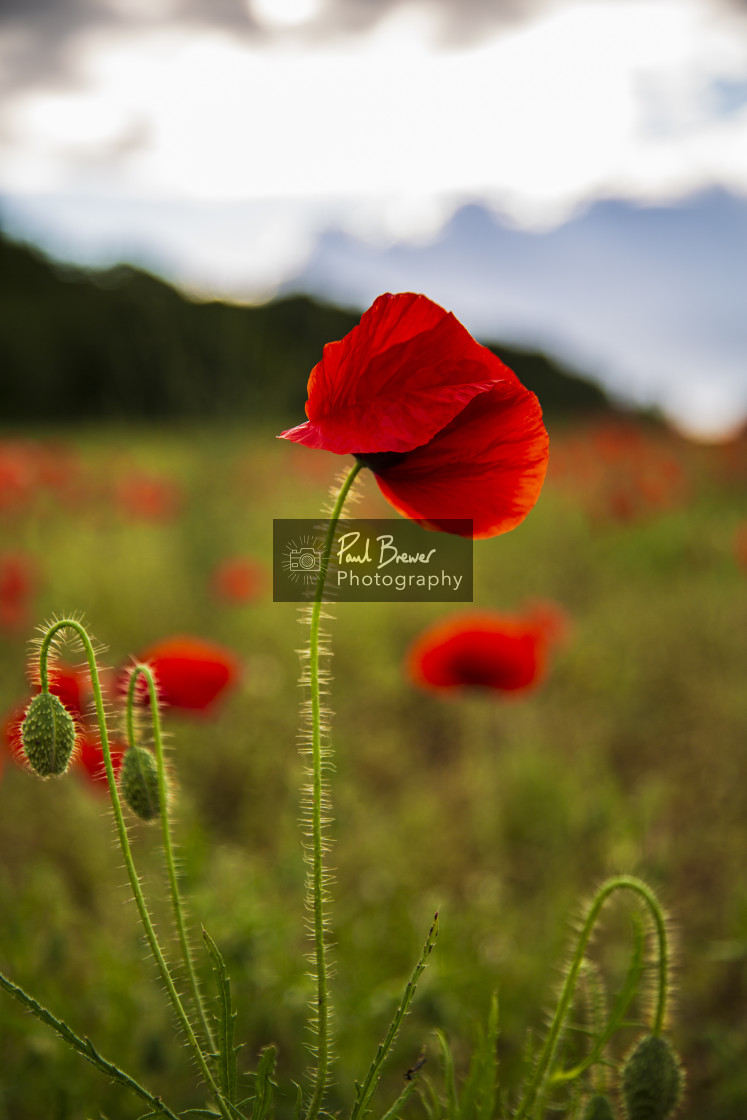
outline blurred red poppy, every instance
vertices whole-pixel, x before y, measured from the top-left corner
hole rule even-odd
[[[504,692],[517,692],[537,685],[544,675],[549,648],[562,637],[566,629],[565,617],[560,609],[550,604],[535,607],[524,616],[506,616],[489,613],[473,613],[456,616],[425,631],[416,641],[410,651],[407,664],[410,676],[417,685],[432,689],[459,689],[472,687]]]
[[[108,788],[101,742],[98,736],[85,734],[80,737],[76,750],[76,761],[92,783],[95,788],[100,788],[105,792]],[[110,753],[115,776],[119,771],[125,751],[124,745],[114,740],[110,744]]]
[[[27,445],[19,441],[0,442],[0,512],[17,512],[27,505],[33,493],[34,485],[34,475],[32,462]]]
[[[747,522],[743,522],[737,528],[734,538],[735,556],[740,567],[747,571]]]
[[[230,686],[237,682],[239,675],[239,661],[232,652],[214,643],[192,636],[175,636],[156,643],[144,651],[136,660],[147,664],[154,670],[160,700],[168,706],[185,711],[205,711],[213,706]],[[137,687],[137,698],[142,702],[147,699],[147,691],[142,680]],[[125,688],[123,677],[119,683]]]
[[[181,502],[181,493],[177,484],[168,478],[152,475],[138,470],[134,470],[118,481],[116,495],[119,507],[122,512],[136,519],[155,521],[169,520],[176,516]]]
[[[230,603],[246,603],[256,598],[261,592],[265,582],[264,572],[260,564],[249,558],[240,557],[225,560],[218,564],[212,573],[211,586],[213,593],[217,598]]]
[[[537,500],[547,470],[548,440],[538,400],[491,351],[477,343],[456,318],[421,294],[403,293],[381,295],[345,339],[325,345],[322,360],[313,368],[308,383],[307,422],[282,433],[281,438],[341,454],[351,453],[374,473],[381,492],[400,513],[432,528],[453,531],[450,521],[472,519],[474,537],[489,537],[512,529],[527,515]]]

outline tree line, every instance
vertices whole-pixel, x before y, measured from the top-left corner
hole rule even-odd
[[[325,342],[343,337],[357,322],[361,311],[336,307],[302,295],[287,296],[256,307],[193,301],[153,275],[127,266],[94,272],[55,264],[33,249],[0,236],[0,371],[0,420],[7,422],[90,420],[152,420],[214,418],[296,420],[303,413],[308,373],[319,359]],[[547,415],[609,412],[613,407],[602,390],[543,355],[495,344],[495,351],[539,397]]]

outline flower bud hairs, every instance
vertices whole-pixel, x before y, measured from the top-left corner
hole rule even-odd
[[[67,771],[75,748],[76,736],[75,723],[70,713],[57,696],[47,691],[43,691],[32,699],[26,711],[21,730],[23,750],[30,767],[41,777],[60,776]]]
[[[137,746],[131,746],[124,755],[119,777],[119,788],[122,799],[131,811],[143,821],[151,822],[160,815],[161,810],[157,767],[156,762],[151,752],[145,748]]]

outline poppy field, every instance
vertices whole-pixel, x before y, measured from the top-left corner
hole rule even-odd
[[[667,1031],[687,1073],[680,1115],[732,1120],[747,1106],[747,1040],[744,1029],[747,929],[744,637],[747,620],[745,525],[746,440],[711,448],[690,445],[659,426],[624,417],[575,423],[548,420],[551,460],[535,507],[511,532],[474,542],[474,605],[341,603],[330,609],[332,780],[330,937],[333,1061],[324,1112],[347,1112],[439,911],[439,933],[371,1107],[381,1117],[409,1079],[419,1085],[403,1116],[451,1116],[448,1052],[461,1085],[489,1030],[492,994],[498,993],[498,1092],[511,1094],[521,1081],[528,1039],[543,1037],[570,949],[573,924],[602,881],[619,874],[639,877],[655,890],[669,917],[674,956]],[[44,621],[70,614],[85,621],[96,641],[107,710],[115,710],[134,657],[154,666],[160,685],[174,840],[200,984],[214,991],[201,925],[219,947],[231,980],[240,1075],[271,1042],[278,1047],[276,1115],[294,1115],[293,1085],[308,1064],[309,960],[301,819],[305,761],[298,749],[299,657],[306,635],[296,605],[272,602],[272,519],[316,516],[348,458],[275,439],[281,428],[112,428],[5,432],[0,439],[0,873],[2,884],[0,970],[182,1112],[206,1105],[144,943],[115,840],[82,650],[62,645],[50,673],[50,689],[79,723],[75,760],[64,778],[41,782],[18,761],[19,721],[39,682],[27,676],[29,640]],[[10,998],[0,998],[0,1118],[135,1117],[148,1111]],[[158,928],[168,928],[169,902],[157,827],[128,816],[134,860]],[[633,937],[629,909],[611,902],[590,951],[613,981],[625,973]],[[356,482],[356,515],[392,517],[385,491],[366,470]],[[632,1005],[615,1043],[617,1060],[635,1042],[646,1014],[646,998]],[[112,715],[112,764],[120,765],[127,731]],[[581,1116],[585,1101],[569,1099],[565,1114]]]

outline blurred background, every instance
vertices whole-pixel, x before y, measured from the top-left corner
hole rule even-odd
[[[739,0],[613,2],[446,0],[131,0],[6,0],[1,9],[0,216],[8,234],[40,246],[61,261],[102,266],[133,263],[169,280],[194,298],[257,302],[290,292],[313,294],[361,309],[383,290],[426,290],[480,336],[552,350],[627,401],[658,406],[683,429],[704,436],[732,432],[747,416],[745,291],[747,287],[747,13]]]
[[[747,1109],[747,933],[744,636],[747,631],[747,4],[712,0],[508,3],[380,0],[6,0],[0,9],[0,712],[6,728],[27,696],[26,646],[37,625],[57,611],[83,611],[114,669],[162,639],[191,634],[226,651],[237,677],[208,711],[168,713],[184,879],[234,978],[247,1068],[262,1044],[279,1042],[285,1085],[303,1069],[306,1002],[296,727],[299,626],[293,605],[271,603],[272,517],[314,517],[344,460],[276,441],[281,428],[302,420],[306,380],[326,341],[342,337],[380,291],[419,290],[451,309],[539,394],[551,438],[551,465],[540,503],[519,530],[475,547],[475,608],[518,616],[540,600],[562,611],[566,631],[534,688],[520,695],[422,693],[407,675],[407,651],[425,627],[444,618],[444,606],[345,604],[334,623],[337,1006],[341,1032],[333,1107],[346,1107],[439,905],[443,934],[392,1067],[392,1092],[438,1026],[449,1032],[463,1066],[495,986],[502,1001],[501,1069],[508,1087],[518,1079],[526,1033],[542,1024],[576,904],[609,872],[634,871],[661,890],[680,943],[674,1035],[689,1072],[685,1116],[732,1120]],[[200,1104],[143,954],[99,789],[80,764],[66,782],[40,784],[15,764],[5,732],[0,751],[0,967],[181,1108]],[[7,999],[0,1002],[0,1117],[138,1116],[132,1106]],[[134,828],[137,855],[157,908],[164,906],[156,835]],[[361,512],[389,516],[370,475],[361,487]]]

